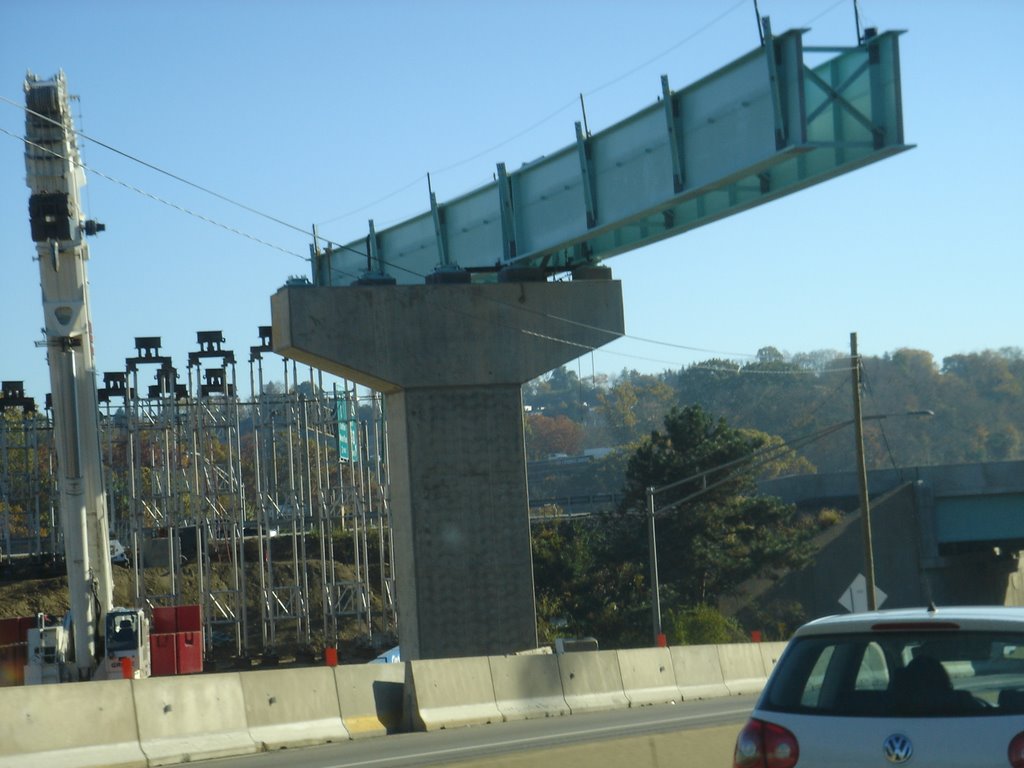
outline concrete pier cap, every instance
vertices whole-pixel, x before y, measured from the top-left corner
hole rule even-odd
[[[537,646],[521,387],[525,383],[624,334],[621,282],[609,279],[577,279],[570,282],[539,282],[328,287],[296,285],[283,287],[271,298],[274,352],[384,393],[389,435],[390,499],[394,539],[400,639],[403,660],[505,654]]]
[[[407,388],[501,384],[523,384],[624,334],[620,281],[611,280],[577,280],[569,282],[544,282],[325,287],[299,285],[283,287],[271,298],[274,352],[388,394]]]

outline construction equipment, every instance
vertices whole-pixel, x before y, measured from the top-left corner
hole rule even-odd
[[[134,678],[148,674],[148,619],[142,609],[114,609],[108,520],[99,441],[98,409],[86,264],[89,252],[84,237],[104,231],[104,225],[84,218],[79,194],[85,180],[73,124],[64,74],[60,72],[48,81],[29,73],[25,80],[26,110],[25,152],[32,240],[36,243],[45,324],[44,329],[52,395],[54,429],[58,462],[57,484],[70,596],[70,614],[59,624],[39,615],[36,627],[30,630],[26,683],[122,677],[121,658],[130,658]],[[114,634],[123,624],[126,632],[115,640]]]

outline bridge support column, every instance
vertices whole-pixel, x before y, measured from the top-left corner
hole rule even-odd
[[[623,334],[621,284],[612,280],[579,280],[571,282],[550,282],[412,286],[284,287],[272,297],[274,351],[386,393],[400,640],[404,659],[504,654],[537,646],[521,390],[522,384]]]

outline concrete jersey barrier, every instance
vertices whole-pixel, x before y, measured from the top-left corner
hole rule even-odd
[[[348,740],[349,735],[342,722],[334,673],[330,667],[311,667],[306,668],[254,671],[240,675],[249,733],[254,742],[266,749],[303,746]]]
[[[42,766],[60,766],[64,768],[90,768],[94,766],[109,766],[113,768],[145,768],[148,762],[140,747],[131,684],[127,679],[97,682],[38,685],[0,689],[0,764],[5,768],[38,768]]]
[[[487,657],[467,657],[452,659],[423,660],[407,662],[405,688],[406,716],[410,729],[428,731],[463,726],[500,722],[503,718],[497,706]]]
[[[762,690],[766,681],[765,667],[759,643],[721,645],[717,647],[725,684],[731,695],[756,694]]]
[[[428,730],[693,699],[759,692],[786,643],[753,643],[570,653],[552,656],[482,657],[417,661],[395,664],[296,669],[35,686],[0,689],[0,767],[25,768],[51,764],[73,768],[142,768],[251,753],[263,748],[290,747],[415,729]]]
[[[787,642],[766,642],[759,644],[766,678],[771,675],[774,668],[787,645]]]
[[[140,744],[150,767],[255,752],[259,749],[249,734],[244,697],[239,672],[181,677],[152,678],[132,681]]]
[[[505,721],[565,715],[570,711],[563,693],[557,658],[553,655],[525,655],[521,656],[493,656],[488,659],[497,707]]]
[[[642,706],[665,703],[671,703],[680,700],[680,695],[676,680],[670,652],[668,648],[643,648],[616,651],[618,658],[624,693],[631,706]]]
[[[717,646],[711,645],[705,646],[672,646],[670,650],[677,686],[683,701],[729,696],[729,690],[725,682]]]
[[[381,664],[346,665],[334,667],[338,700],[342,721],[350,737],[354,739],[373,736],[382,736],[400,731],[402,727],[403,711],[403,695],[406,671],[404,662]]]
[[[559,673],[566,702],[572,714],[581,712],[628,708],[629,702],[625,694],[616,650],[590,652],[557,654]]]

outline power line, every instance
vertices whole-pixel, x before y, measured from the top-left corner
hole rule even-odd
[[[702,26],[665,50],[635,66],[618,76],[580,95],[592,96],[618,83],[690,42],[745,4],[748,0],[739,1]],[[434,176],[453,170],[485,156],[533,131],[578,104],[579,97],[573,97],[543,117],[509,137],[470,156],[429,172]],[[380,198],[376,201],[318,223],[324,225],[338,221],[365,210],[375,204],[391,198],[410,188],[424,179],[426,174],[420,176],[414,181]]]
[[[296,226],[153,164],[78,130],[76,135],[145,167],[242,209],[305,235],[310,234],[305,228]],[[593,95],[625,79],[690,42],[741,7],[747,0],[739,0],[720,14],[673,45],[614,78],[588,91],[585,95]],[[304,260],[309,260],[305,256],[273,244],[184,207],[101,172],[92,170],[98,175],[144,196],[248,239]],[[576,103],[575,98],[506,140],[462,160],[439,169],[434,173],[443,173],[472,161],[514,140],[547,122]],[[754,358],[750,353],[728,352],[615,333],[617,337],[685,351]],[[352,215],[400,193],[421,182],[422,175],[401,188],[373,202],[329,220],[327,223]],[[652,361],[654,358],[609,351],[557,338],[560,342],[577,346],[589,351],[597,349],[606,353]],[[750,373],[778,375],[814,375],[814,371],[779,371],[757,370]],[[37,117],[57,124],[58,122],[1,96],[0,100],[16,106]],[[389,262],[389,267],[417,275],[414,271]],[[580,326],[586,325],[564,318],[548,315],[554,319]],[[819,18],[841,4],[841,0],[813,18]],[[746,372],[720,368],[724,372]],[[340,275],[350,273],[335,269]],[[705,370],[711,370],[710,366],[700,366]],[[80,167],[88,168],[83,162]]]
[[[262,245],[292,256],[308,261],[308,257],[267,241],[161,197],[100,171],[72,158],[70,160],[78,167],[136,193],[186,214]],[[31,147],[60,159],[68,159],[62,154],[17,135],[6,129],[0,127],[0,132],[16,139]]]
[[[622,339],[691,352],[755,359],[757,354],[713,349],[618,333],[605,328],[589,324],[492,297],[487,297],[490,302],[499,304],[520,313],[532,314],[579,328],[609,335],[612,341]],[[581,354],[594,351],[615,356],[683,367],[679,362],[609,350],[601,346],[588,345],[561,337],[522,329],[517,326],[507,326],[530,335],[576,347],[582,350]],[[832,372],[848,373],[848,368],[829,369],[825,371],[803,370],[769,370],[741,368],[736,370],[700,365],[699,370],[709,370],[747,375],[802,376],[814,376]],[[384,260],[385,265],[422,279],[426,276],[408,268]],[[351,273],[331,266],[332,273],[357,278]],[[448,303],[443,302],[439,305],[445,311],[462,313]]]
[[[425,179],[426,174],[423,174],[407,184],[379,198],[347,212],[318,223],[318,226],[329,224],[351,216],[366,210],[378,204],[394,197],[420,183]]]
[[[103,172],[78,160],[75,165],[91,173],[121,186],[140,195],[259,244],[306,261],[308,257],[272,243],[157,195]],[[513,303],[492,299],[520,312],[534,312],[547,318],[590,330],[608,333],[614,337],[693,352],[743,357],[756,357],[750,353],[730,352],[680,344],[626,334],[615,334],[605,329],[548,313],[539,312]],[[670,365],[680,365],[678,361],[662,360],[655,358],[605,349],[601,347],[583,344],[559,337],[544,336],[551,340],[580,348],[582,353],[598,351],[609,355]],[[59,158],[64,159],[60,153],[34,143],[1,127],[1,132],[41,151]],[[401,270],[420,278],[426,277],[400,265],[387,263],[390,268]],[[355,278],[359,276],[332,267],[333,272]],[[795,374],[804,372],[761,371],[760,373],[780,374],[785,373]],[[444,303],[443,308],[449,311],[458,311]],[[540,336],[544,335],[529,331],[522,332]]]
[[[838,0],[819,13],[804,23],[804,26],[808,26],[814,22],[828,14],[841,5],[845,4],[849,0]]]
[[[71,130],[78,138],[83,139],[165,176],[249,212],[290,229],[300,232],[307,236],[311,234],[309,230],[289,223],[213,190],[162,168],[75,129]],[[0,95],[0,100],[14,106],[35,117],[53,124],[66,130],[68,128],[63,123],[48,116],[36,112],[25,106]]]
[[[668,48],[617,77],[591,90],[583,95],[589,96],[593,95],[623,80],[680,48],[702,34],[742,6],[746,4],[749,0],[740,0],[716,17],[681,40]]]

